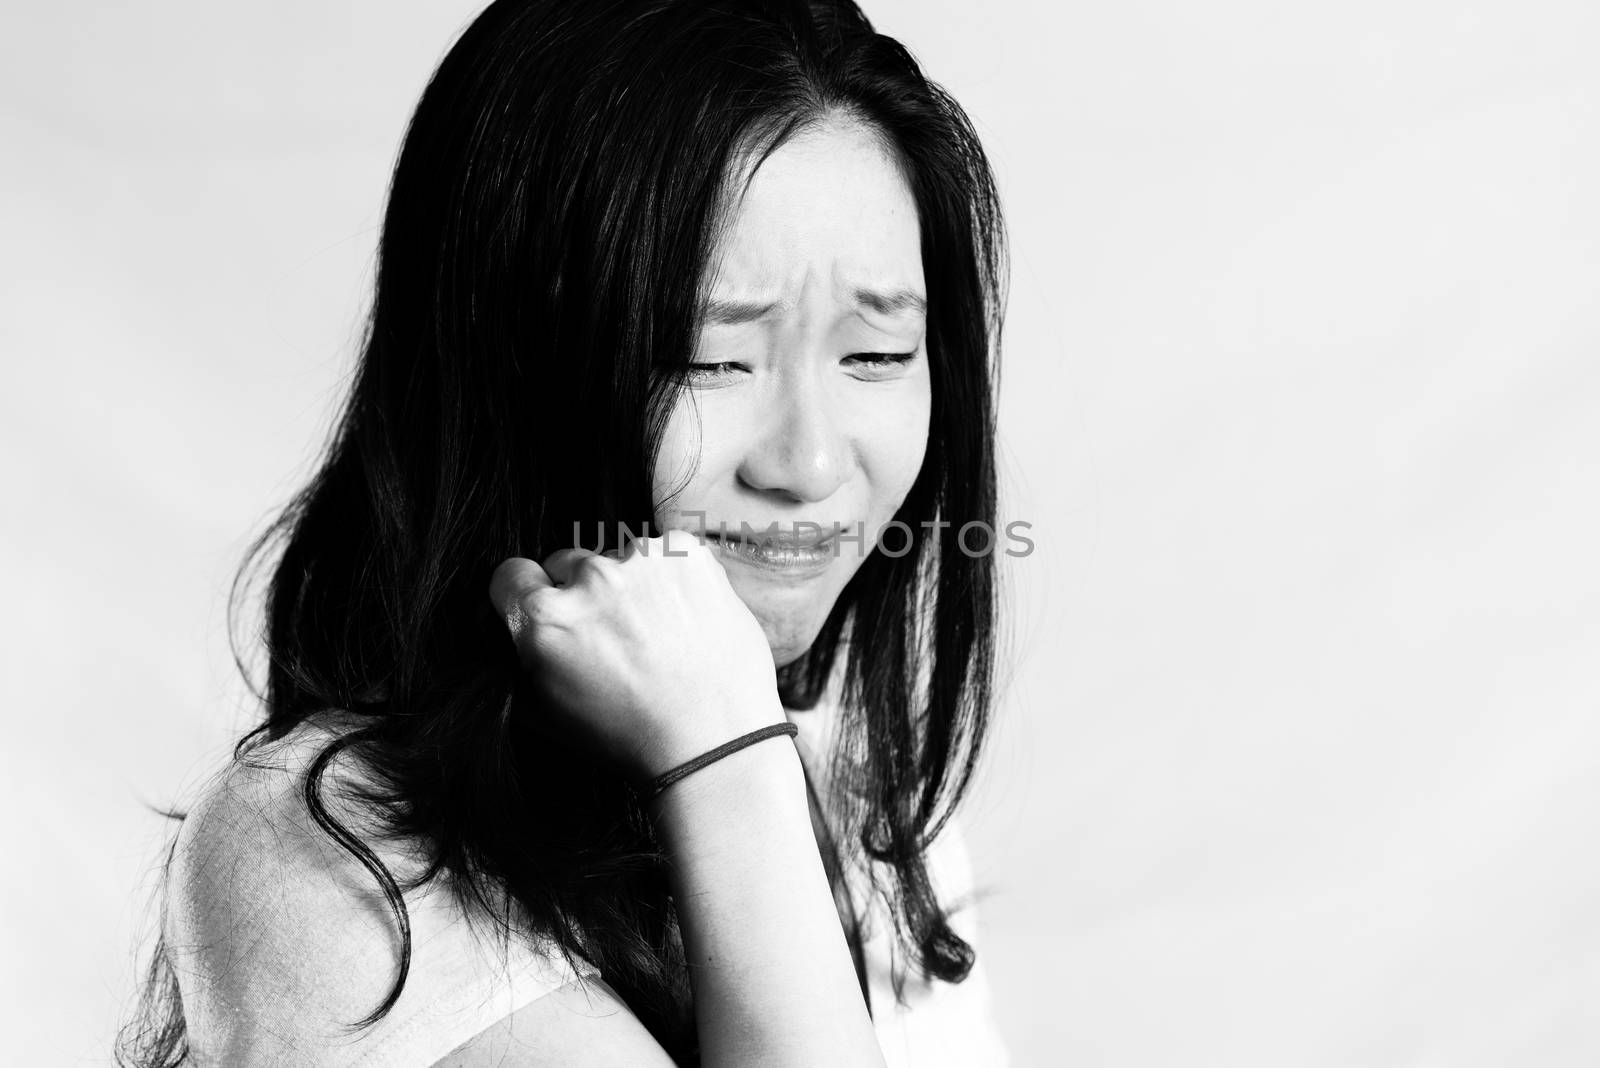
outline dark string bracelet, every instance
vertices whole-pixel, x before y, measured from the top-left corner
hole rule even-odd
[[[729,741],[658,776],[653,780],[646,801],[653,800],[668,787],[685,777],[739,750],[769,738],[786,735],[792,738],[798,734],[798,727],[790,721],[762,727]]]

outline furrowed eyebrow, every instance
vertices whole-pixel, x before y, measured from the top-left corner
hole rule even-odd
[[[769,302],[711,299],[702,306],[702,322],[707,325],[737,325],[758,321],[782,307],[781,302],[773,301]]]
[[[858,304],[882,315],[895,315],[910,312],[926,314],[926,301],[924,297],[909,290],[899,290],[883,293],[866,289],[857,289],[854,293],[854,298]]]
[[[738,325],[759,321],[788,307],[786,303],[778,300],[768,301],[712,298],[703,304],[701,310],[702,325]],[[916,292],[906,289],[883,292],[858,287],[852,294],[857,305],[881,315],[894,316],[910,313],[926,314],[926,299]]]

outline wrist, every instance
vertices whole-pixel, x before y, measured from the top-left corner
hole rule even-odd
[[[642,746],[632,762],[632,771],[642,782],[647,783],[734,740],[761,728],[786,723],[788,719],[775,692],[768,697],[725,707],[702,707],[689,714],[674,718],[669,730],[663,731]]]
[[[762,824],[769,816],[791,809],[808,818],[804,767],[792,738],[779,735],[742,748],[684,777],[646,802],[646,810],[668,845],[701,838],[709,822],[723,833],[741,824]]]
[[[682,779],[717,762],[747,747],[780,737],[795,738],[798,734],[798,726],[786,720],[781,723],[768,725],[743,734],[669,770],[656,778],[649,786],[649,798],[652,799]]]

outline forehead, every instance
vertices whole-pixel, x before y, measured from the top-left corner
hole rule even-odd
[[[918,219],[915,201],[897,160],[873,130],[856,121],[831,119],[799,133],[772,151],[753,171],[737,177],[712,263],[711,292],[713,300],[763,299],[798,303],[803,299],[855,304],[863,294],[920,298],[924,291]]]

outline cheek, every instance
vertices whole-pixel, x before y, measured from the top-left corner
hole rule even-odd
[[[689,396],[679,398],[663,432],[652,473],[652,498],[655,504],[658,524],[665,525],[665,510],[672,506],[692,508],[695,484],[699,479],[702,447],[701,418]]]
[[[925,381],[897,404],[884,406],[874,417],[871,450],[873,461],[874,508],[885,522],[898,509],[920,472],[926,453],[931,412],[931,397]]]
[[[686,391],[676,403],[664,429],[652,474],[652,488],[658,525],[667,525],[668,513],[675,509],[702,510],[708,503],[707,494],[735,471],[751,434],[751,413],[735,389],[696,394]]]

